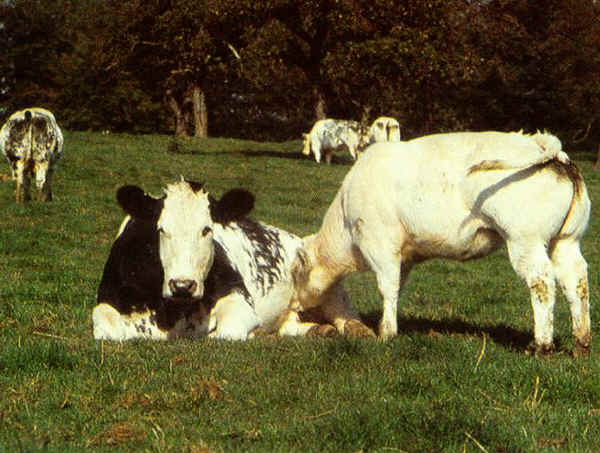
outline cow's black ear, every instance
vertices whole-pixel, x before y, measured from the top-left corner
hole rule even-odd
[[[198,192],[203,189],[204,185],[204,183],[197,182],[185,179],[185,183],[186,181],[194,193]]]
[[[116,196],[119,204],[125,212],[135,218],[150,220],[154,219],[159,211],[162,200],[154,198],[144,193],[142,189],[137,186],[127,185],[119,188]]]
[[[254,206],[254,195],[245,189],[232,189],[223,195],[221,199],[218,201],[211,200],[210,208],[213,221],[224,224],[241,219],[249,214],[252,210]]]

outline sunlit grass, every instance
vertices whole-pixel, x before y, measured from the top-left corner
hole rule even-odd
[[[523,348],[531,339],[532,320],[527,288],[512,271],[504,251],[468,264],[434,261],[415,268],[402,294],[399,309],[399,337],[387,343],[346,339],[258,339],[242,343],[198,341],[107,343],[92,340],[90,315],[104,263],[123,214],[114,201],[116,189],[123,184],[137,184],[157,196],[165,184],[183,176],[200,181],[217,197],[232,187],[246,187],[256,194],[254,217],[303,235],[315,232],[350,163],[349,156],[337,156],[333,166],[320,165],[300,155],[300,142],[264,143],[217,138],[174,142],[171,137],[67,133],[65,155],[56,174],[53,203],[15,205],[12,182],[0,182],[0,427],[0,451],[314,451],[325,452],[386,451],[510,452],[523,451],[597,451],[600,447],[600,369],[597,339],[590,358],[573,360],[569,312],[561,296],[556,307],[557,354],[548,358],[529,357]],[[381,313],[381,303],[372,274],[349,277],[346,285],[353,304],[371,325],[375,325]],[[590,266],[593,331],[598,332],[597,294],[600,245],[599,209],[595,205],[583,249]],[[593,200],[600,198],[600,173],[592,172],[593,155],[575,152]]]

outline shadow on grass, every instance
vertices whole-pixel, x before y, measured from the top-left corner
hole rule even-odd
[[[533,340],[533,336],[531,332],[518,330],[503,324],[491,325],[481,325],[470,323],[460,319],[455,318],[439,320],[434,320],[423,318],[412,318],[398,317],[398,335],[410,333],[414,333],[448,335],[458,334],[480,336],[485,334],[496,343],[510,349],[523,352],[527,350],[530,344]],[[370,312],[361,316],[364,323],[377,332],[378,326],[382,313],[380,312]],[[555,339],[556,350],[560,350],[560,345]]]

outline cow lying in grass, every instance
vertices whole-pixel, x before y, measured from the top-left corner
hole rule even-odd
[[[62,154],[64,142],[62,133],[53,115],[50,111],[40,108],[30,108],[13,113],[0,131],[0,148],[11,166],[12,177],[16,180],[16,198],[17,202],[27,201],[31,199],[30,192],[31,179],[33,178],[39,191],[39,197],[41,201],[50,201],[52,197],[51,185],[52,177],[56,164]]]
[[[553,313],[556,279],[570,305],[576,355],[587,353],[591,344],[587,264],[580,251],[580,241],[587,227],[590,214],[590,201],[581,175],[562,150],[560,140],[549,134],[525,135],[521,133],[482,132],[439,134],[399,143],[380,143],[369,147],[346,176],[339,191],[325,215],[320,232],[306,239],[293,266],[297,289],[294,306],[299,309],[316,305],[320,295],[337,286],[344,277],[355,271],[371,270],[375,272],[379,290],[383,297],[383,315],[378,329],[381,339],[397,335],[397,302],[400,290],[413,265],[431,258],[465,260],[482,257],[506,243],[510,261],[515,271],[529,285],[534,319],[535,349],[543,354],[553,350]]]
[[[134,338],[166,339],[205,336],[230,339],[247,339],[257,328],[285,335],[329,334],[337,331],[358,335],[369,332],[349,307],[345,293],[341,287],[325,296],[320,303],[319,317],[335,326],[300,321],[298,313],[287,309],[293,292],[290,265],[302,240],[286,231],[246,218],[255,203],[252,194],[242,189],[230,190],[218,202],[197,183],[182,181],[168,186],[162,198],[153,198],[134,186],[124,186],[117,191],[117,200],[127,214],[109,255],[98,291],[98,304],[93,311],[93,334],[96,339],[123,340]]]

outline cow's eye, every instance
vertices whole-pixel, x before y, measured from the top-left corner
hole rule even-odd
[[[203,230],[202,231],[202,236],[205,236],[211,232],[212,230],[209,226],[205,226]]]

